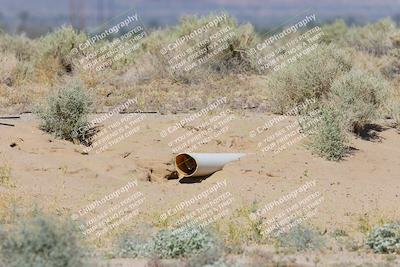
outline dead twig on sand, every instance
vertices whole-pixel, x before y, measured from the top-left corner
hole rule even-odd
[[[14,124],[2,123],[0,121],[0,125],[8,126],[15,127],[15,125]]]
[[[0,119],[20,119],[20,116],[0,116]],[[12,124],[6,123],[1,123],[0,121],[0,125],[13,127],[16,125]]]
[[[20,119],[20,116],[0,116],[0,119]]]

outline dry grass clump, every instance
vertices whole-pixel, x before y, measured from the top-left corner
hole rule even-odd
[[[11,168],[7,165],[3,165],[1,166],[0,167],[0,186],[9,186],[11,183]]]
[[[0,63],[2,67],[0,70],[0,83],[8,84],[11,85],[12,83],[13,75],[17,67],[18,61],[15,55],[11,53],[0,53]]]
[[[10,191],[1,191],[0,194],[0,224],[7,224],[14,223],[16,220],[18,216],[18,211],[17,207],[18,207],[21,201],[21,199],[17,196],[16,196],[14,192]]]

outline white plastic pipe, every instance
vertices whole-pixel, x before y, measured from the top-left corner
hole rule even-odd
[[[222,169],[224,165],[232,161],[235,161],[247,154],[241,153],[183,153],[176,156],[175,163],[176,169],[180,177],[191,177],[206,176],[211,174]]]

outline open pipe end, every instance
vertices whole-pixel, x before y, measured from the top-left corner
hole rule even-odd
[[[187,154],[180,154],[176,156],[175,162],[177,171],[180,177],[189,177],[193,175],[196,171],[198,167],[196,160],[194,158]]]

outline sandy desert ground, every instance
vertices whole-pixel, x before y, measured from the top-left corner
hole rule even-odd
[[[315,180],[316,184],[314,190],[320,192],[323,197],[315,215],[309,222],[326,232],[342,229],[356,235],[362,222],[373,224],[383,220],[400,220],[400,135],[396,130],[384,126],[374,130],[370,133],[373,138],[366,139],[351,137],[352,153],[341,162],[330,162],[313,155],[304,148],[304,141],[299,142],[276,154],[271,151],[262,153],[258,148],[258,142],[274,130],[269,128],[262,136],[250,137],[249,132],[273,117],[263,114],[233,114],[234,118],[227,125],[224,132],[197,148],[196,152],[242,152],[250,154],[237,161],[230,163],[220,171],[205,179],[178,179],[175,174],[174,158],[176,154],[168,144],[178,136],[192,129],[190,124],[177,131],[177,135],[162,137],[159,133],[188,115],[169,115],[145,114],[137,126],[137,131],[102,152],[94,150],[85,153],[85,147],[67,141],[56,139],[38,128],[38,122],[32,114],[23,114],[20,119],[10,121],[15,127],[0,126],[0,158],[11,170],[11,187],[0,187],[1,193],[5,196],[12,197],[19,206],[29,211],[33,207],[62,216],[71,216],[90,203],[115,191],[134,180],[138,182],[136,189],[146,196],[137,216],[122,228],[132,228],[144,222],[149,223],[159,222],[160,214],[172,208],[178,203],[185,201],[219,183],[226,181],[226,190],[231,193],[233,200],[230,212],[248,207],[255,203],[260,207],[298,188],[307,182]],[[105,122],[101,129],[130,116],[125,114],[120,114]],[[331,256],[336,260],[340,258],[350,260],[355,257],[355,262],[363,262],[363,257],[356,254],[352,256]],[[284,127],[297,120],[289,118],[274,128]],[[205,203],[206,198],[193,205],[190,209],[198,207]],[[207,130],[192,126],[199,132]],[[329,256],[325,256],[326,261],[331,260]],[[307,255],[302,254],[298,260],[303,258]],[[106,236],[114,236],[113,232]]]

